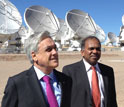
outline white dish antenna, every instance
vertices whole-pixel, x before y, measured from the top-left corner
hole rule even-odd
[[[66,22],[65,21],[65,20],[58,18],[60,24],[60,28],[57,34],[57,35],[56,39],[60,40],[64,39],[62,40],[68,40],[74,36],[74,33],[71,32],[67,26]]]
[[[96,29],[97,28],[95,36],[101,41],[99,42],[104,42],[106,37],[105,33],[102,28],[98,25],[96,25]]]
[[[124,26],[124,14],[122,17],[122,23]]]
[[[18,10],[17,9],[12,3],[7,0],[0,0],[0,33],[3,34],[12,34],[18,31],[22,23],[22,18]]]
[[[19,29],[18,34],[21,38],[22,45],[23,43],[24,45],[25,39],[27,39],[29,37],[28,30],[23,26],[21,26],[20,31]]]
[[[82,38],[84,38],[88,36],[93,35],[96,33],[96,25],[94,21],[88,14],[89,13],[86,13],[82,11],[77,9],[75,9],[68,11],[66,14],[66,15],[65,19],[68,27],[73,31],[75,35],[77,35]]]
[[[114,33],[110,32],[108,34],[108,39],[109,39],[111,43],[115,43],[117,39],[116,35]]]
[[[19,12],[15,6],[10,2],[7,0],[0,0],[0,41],[4,42],[5,41],[7,40],[9,36],[13,36],[14,33],[18,32],[19,29],[22,23],[22,18]]]
[[[38,6],[32,6],[30,7],[25,10],[24,17],[25,22],[28,28],[32,30],[36,33],[41,32],[45,30],[49,31],[51,34],[51,36],[55,35],[58,31],[60,27],[60,25],[58,19],[52,11],[44,7]]]
[[[119,41],[122,43],[124,43],[124,24],[122,27],[121,25],[119,37]]]
[[[57,34],[57,35],[56,39],[59,40],[61,40],[61,38],[66,38],[67,30],[68,32],[67,26],[64,20],[59,18],[58,19],[60,24],[60,28]]]

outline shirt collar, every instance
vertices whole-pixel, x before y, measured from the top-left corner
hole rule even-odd
[[[89,71],[90,70],[92,65],[90,65],[83,57],[84,66],[85,64],[86,71]],[[95,64],[97,65],[94,65],[95,68],[99,71],[98,63]]]
[[[34,69],[38,78],[38,80],[41,80],[43,76],[47,75],[44,73],[39,69],[35,66],[34,65]],[[55,77],[54,76],[53,70],[49,75],[46,76],[49,76],[53,81]]]

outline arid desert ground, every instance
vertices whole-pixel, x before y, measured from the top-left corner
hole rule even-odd
[[[5,86],[9,77],[14,75],[18,73],[24,71],[22,70],[28,69],[31,65],[25,54],[0,54],[0,104],[2,99]],[[124,107],[124,52],[120,51],[105,51],[107,52],[102,52],[102,55],[100,61],[101,62],[108,65],[113,67],[114,68],[115,78],[116,88],[117,96],[118,106],[120,107]],[[60,71],[61,71],[63,66],[80,60],[82,58],[80,54],[80,52],[59,52],[59,67],[56,68]]]

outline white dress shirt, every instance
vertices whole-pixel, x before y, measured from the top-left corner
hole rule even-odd
[[[54,91],[54,93],[56,97],[59,107],[60,107],[61,99],[61,89],[60,85],[56,79],[55,75],[54,75],[53,71],[48,75],[46,76],[48,76],[53,80],[51,81],[50,82],[52,87]],[[39,81],[40,81],[41,85],[43,89],[43,91],[47,102],[46,88],[46,84],[42,79],[42,77],[46,75],[47,74],[45,74],[39,69],[35,66],[34,67],[35,71]]]
[[[104,107],[104,85],[103,78],[101,74],[101,72],[99,68],[98,63],[94,66],[96,69],[96,70],[98,78],[99,86],[101,97],[101,107]],[[87,72],[88,80],[89,78],[90,89],[92,90],[92,71],[91,66],[83,57],[83,61]],[[91,91],[91,92],[92,92],[93,91]]]

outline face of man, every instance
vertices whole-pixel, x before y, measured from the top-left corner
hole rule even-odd
[[[94,38],[92,39],[88,39],[85,43],[84,51],[83,49],[81,52],[81,53],[83,57],[89,64],[94,65],[96,64],[99,59],[101,55],[101,46],[98,41],[98,40]]]
[[[43,40],[38,44],[38,52],[36,53],[33,52],[32,55],[32,57],[34,61],[34,65],[38,67],[39,69],[44,70],[44,69],[51,70],[57,67],[58,65],[58,55],[57,48],[54,42],[51,38],[47,38]]]

